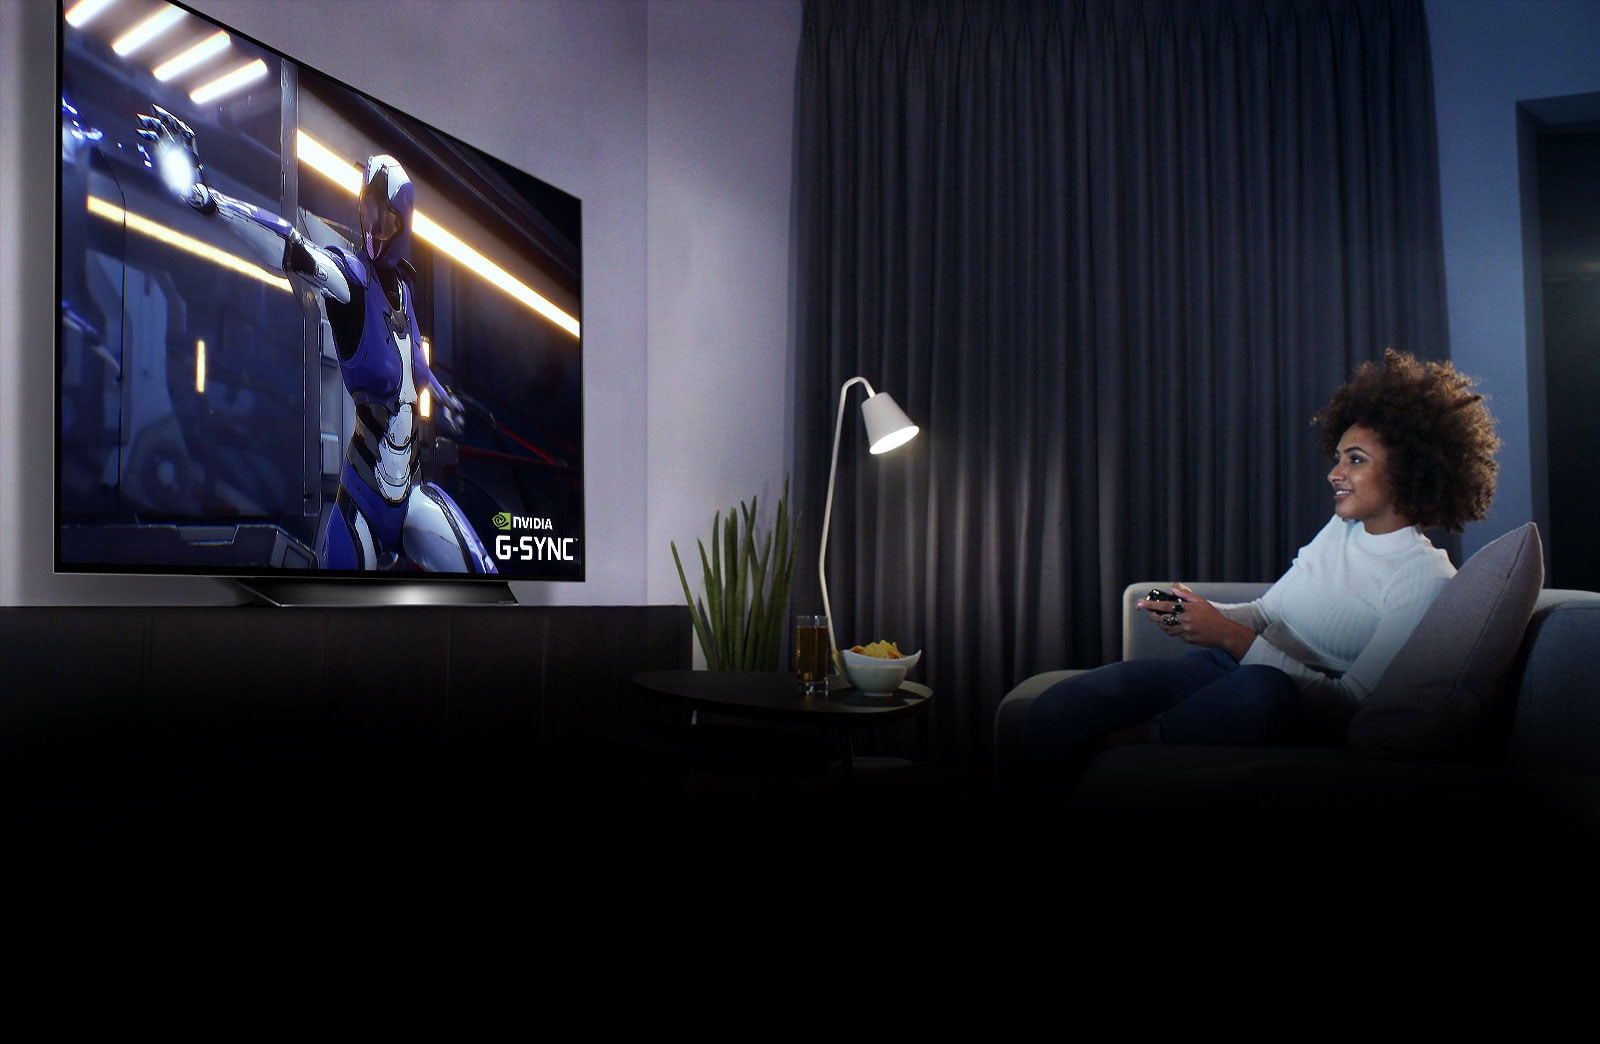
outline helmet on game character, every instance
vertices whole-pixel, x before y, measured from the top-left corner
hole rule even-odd
[[[373,262],[388,267],[395,267],[408,258],[414,211],[414,187],[398,160],[389,155],[374,155],[367,160],[359,204],[359,213],[363,249]]]

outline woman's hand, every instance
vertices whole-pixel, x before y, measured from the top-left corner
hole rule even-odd
[[[1148,611],[1151,620],[1167,634],[1197,646],[1221,648],[1236,660],[1241,660],[1255,639],[1255,634],[1243,625],[1229,619],[1185,584],[1175,582],[1170,591],[1179,597],[1180,606],[1174,607],[1171,603],[1141,599],[1135,603],[1135,608]]]

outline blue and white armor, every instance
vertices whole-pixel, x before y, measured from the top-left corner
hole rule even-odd
[[[355,406],[355,424],[345,453],[335,505],[317,538],[319,566],[339,570],[391,569],[403,559],[429,571],[495,573],[495,564],[459,506],[435,483],[421,481],[418,430],[423,394],[448,423],[459,427],[462,406],[457,398],[433,375],[425,357],[414,305],[414,272],[407,260],[414,214],[414,188],[398,161],[387,155],[374,156],[367,160],[359,204],[360,252],[312,243],[281,217],[218,192],[206,185],[191,128],[157,105],[152,116],[140,115],[138,132],[168,188],[197,211],[223,222],[263,266],[276,268],[310,286],[323,298],[344,384]]]

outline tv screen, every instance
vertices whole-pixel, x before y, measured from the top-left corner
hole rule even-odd
[[[56,566],[58,571],[425,581],[584,579],[581,203],[576,197],[189,9],[163,0],[63,0],[58,63],[61,109],[58,251]]]

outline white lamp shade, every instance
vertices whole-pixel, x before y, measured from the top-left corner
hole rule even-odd
[[[918,434],[919,427],[913,424],[888,393],[877,393],[865,400],[861,406],[869,440],[869,451],[873,454],[882,454],[903,445]]]

